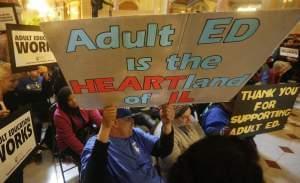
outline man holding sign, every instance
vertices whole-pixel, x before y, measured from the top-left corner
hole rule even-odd
[[[105,183],[109,182],[128,183],[141,183],[164,182],[152,164],[152,156],[164,158],[170,154],[173,148],[173,135],[172,124],[175,114],[173,106],[169,105],[164,105],[161,112],[161,116],[163,123],[162,130],[162,134],[160,138],[147,134],[139,129],[133,127],[133,115],[130,110],[122,108],[108,107],[104,109],[104,112],[102,125],[98,135],[91,138],[87,143],[82,154],[81,164],[82,162],[82,183],[95,183],[100,180]]]

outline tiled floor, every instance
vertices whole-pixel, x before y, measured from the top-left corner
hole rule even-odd
[[[48,151],[44,151],[43,154],[43,162],[39,164],[35,163],[32,163],[27,166],[26,167],[24,171],[24,182],[27,183],[63,183],[63,180],[60,167],[58,161],[53,159],[52,154]],[[66,179],[68,183],[78,183],[79,181],[77,168],[75,168],[65,173]],[[64,164],[64,169],[66,169],[71,166],[74,166],[71,164]]]
[[[261,164],[263,168],[264,172],[265,179],[267,183],[300,183],[300,98],[299,96],[293,113],[289,118],[287,125],[284,129],[276,132],[266,134],[258,135],[255,138],[261,158]]]
[[[282,130],[275,132],[266,134],[258,135],[255,138],[261,158],[261,162],[264,172],[265,179],[267,183],[300,183],[300,97],[298,97],[298,102],[295,106],[293,113],[289,119],[286,127]],[[63,183],[61,171],[58,162],[54,160],[50,152],[51,151],[45,151],[43,155],[43,163],[39,164],[33,163],[29,164],[25,169],[24,173],[25,183]],[[77,168],[76,168],[66,173],[66,177],[67,183],[78,183],[79,181]],[[70,164],[66,165],[70,167]]]

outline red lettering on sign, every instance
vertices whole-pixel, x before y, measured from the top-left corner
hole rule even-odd
[[[161,84],[164,80],[165,79],[161,76],[145,76],[144,79],[144,90],[149,90],[153,89],[155,90],[162,89]]]
[[[103,78],[95,79],[95,83],[97,87],[99,93],[100,92],[111,92],[115,90],[113,86],[113,84],[114,78],[110,77],[111,78]]]
[[[176,92],[172,92],[169,98],[168,104],[169,102],[169,104],[176,103],[179,92],[177,90]]]
[[[183,91],[178,101],[178,103],[190,103],[194,101],[194,99],[193,98],[189,98],[190,91]]]
[[[129,87],[133,88],[135,91],[140,90],[142,90],[142,88],[138,80],[135,76],[129,76],[131,77],[126,77],[122,82],[120,85],[118,90],[121,91],[123,91]]]
[[[85,79],[85,84],[78,84],[80,83],[76,80],[73,80],[69,81],[70,84],[74,94],[82,94],[82,90],[87,90],[89,94],[90,93],[96,93],[97,91],[95,87],[94,80],[92,79],[87,79],[86,81]]]

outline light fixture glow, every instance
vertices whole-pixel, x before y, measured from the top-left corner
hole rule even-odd
[[[50,8],[50,7],[46,1],[44,0],[29,0],[29,1],[26,7],[30,10],[33,10],[38,12],[40,17],[47,17],[48,15],[53,16],[54,16],[55,12],[53,8]]]
[[[255,11],[258,9],[255,7],[240,7],[236,10],[239,12],[246,12]]]

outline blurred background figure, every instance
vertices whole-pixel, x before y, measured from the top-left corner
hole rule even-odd
[[[259,156],[257,150],[251,145],[245,141],[243,141],[234,136],[209,136],[195,143],[186,151],[180,156],[172,168],[167,179],[171,183],[242,183],[264,183],[263,172],[261,167],[259,164]]]
[[[113,4],[104,0],[91,0],[92,10],[92,17],[98,17],[98,13],[99,9],[101,11],[103,9],[103,5],[105,4],[111,7],[113,7]]]
[[[44,66],[38,66],[37,70],[34,70],[27,72],[27,76],[21,79],[17,87],[17,91],[20,97],[20,102],[21,100],[22,105],[30,105],[36,132],[36,139],[39,145],[40,150],[36,153],[36,161],[42,161],[41,150],[44,149],[41,145],[42,143],[42,131],[44,123],[49,123],[49,115],[48,111],[50,106],[50,98],[53,94],[52,85],[51,79],[48,73],[48,68]]]

